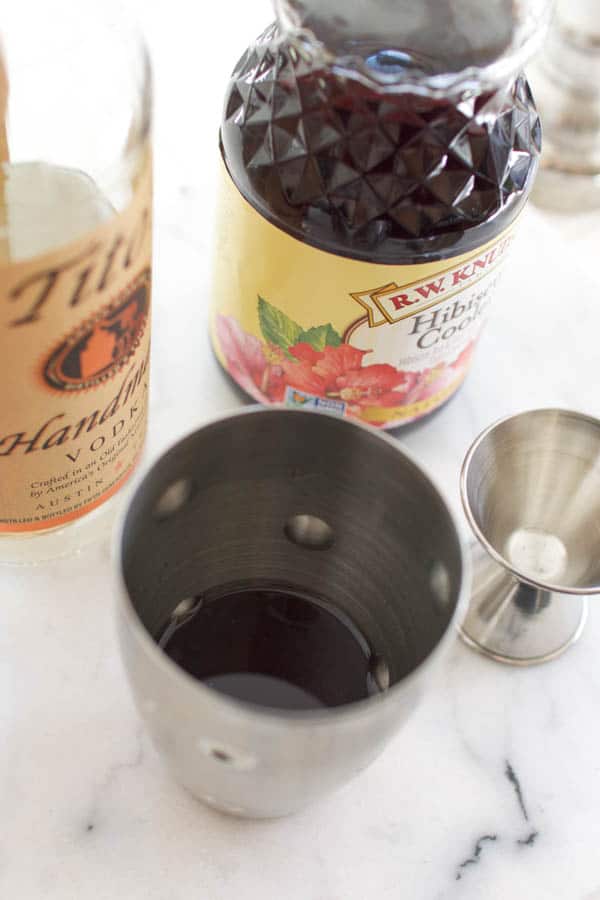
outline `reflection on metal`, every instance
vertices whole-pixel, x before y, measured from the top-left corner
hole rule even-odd
[[[487,429],[475,442],[466,456],[461,479],[462,499],[469,523],[478,541],[473,545],[473,589],[469,611],[462,627],[462,635],[470,646],[497,660],[520,666],[547,661],[559,655],[581,635],[587,612],[587,595],[600,594],[600,421],[574,412],[549,409],[522,413],[503,420]]]

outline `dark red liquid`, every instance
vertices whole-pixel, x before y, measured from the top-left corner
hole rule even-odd
[[[373,659],[367,640],[348,618],[331,607],[295,592],[284,590],[244,589],[202,602],[183,619],[171,619],[158,642],[170,657],[188,673],[216,690],[240,700],[264,706],[296,710],[336,706],[364,699],[380,690],[372,674]]]
[[[535,170],[541,142],[540,124],[526,79],[520,75],[513,83],[475,95],[436,99],[411,93],[384,92],[375,82],[365,83],[323,65],[307,51],[300,55],[292,45],[281,40],[274,25],[248,50],[235,68],[226,99],[221,135],[223,156],[232,178],[247,200],[276,225],[308,243],[337,254],[384,263],[420,262],[466,252],[495,237],[510,224],[524,204]],[[386,53],[374,54],[375,65],[383,65]],[[401,53],[407,68],[419,61]],[[424,44],[433,42],[424,34]]]

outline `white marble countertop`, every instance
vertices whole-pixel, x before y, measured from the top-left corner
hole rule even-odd
[[[206,809],[172,782],[137,719],[116,649],[108,544],[99,545],[74,557],[36,568],[0,570],[0,897],[21,900],[257,900],[264,897],[291,900],[600,900],[600,715],[600,610],[594,602],[583,638],[564,657],[544,666],[518,671],[478,657],[457,640],[428,697],[380,759],[359,778],[330,799],[288,820],[256,823],[232,819]],[[211,25],[193,18],[184,0],[145,6],[139,1],[154,54],[157,84],[155,309],[149,459],[196,423],[239,402],[218,370],[206,342],[206,306],[209,293],[212,191],[217,156],[216,131],[224,82],[238,52],[268,18],[268,2],[211,4]],[[401,436],[458,508],[458,470],[464,451],[480,429],[503,414],[538,405],[562,405],[600,414],[598,386],[599,279],[596,275],[600,215],[560,220],[530,207],[472,373],[461,393],[436,416]]]

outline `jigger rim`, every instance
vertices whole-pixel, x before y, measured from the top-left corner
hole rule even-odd
[[[113,564],[113,584],[116,597],[114,605],[118,623],[126,626],[131,636],[143,653],[149,657],[165,678],[179,680],[205,702],[211,701],[224,710],[228,709],[237,716],[246,716],[248,721],[299,726],[316,725],[352,719],[400,695],[407,685],[420,678],[422,671],[441,658],[457,636],[459,623],[464,619],[468,606],[471,583],[471,559],[458,518],[444,492],[424,466],[397,440],[368,424],[324,410],[300,409],[276,403],[266,407],[259,404],[250,404],[204,419],[185,431],[159,452],[143,462],[130,484],[126,500],[119,511],[112,534],[111,553]],[[160,648],[145,626],[128,591],[123,570],[123,537],[131,504],[147,476],[165,455],[198,432],[219,424],[248,416],[259,415],[272,416],[283,412],[299,416],[322,416],[335,421],[343,427],[356,427],[392,448],[428,486],[446,511],[450,526],[455,535],[460,562],[461,577],[453,610],[442,635],[418,664],[382,694],[337,706],[304,710],[289,710],[252,704],[218,692],[184,670]],[[121,641],[121,655],[123,659],[123,646]]]
[[[590,424],[600,431],[600,419],[578,410],[555,407],[538,407],[506,415],[491,423],[477,436],[469,448],[464,458],[460,475],[460,491],[462,506],[472,532],[488,554],[503,568],[521,582],[538,589],[560,594],[567,594],[577,596],[586,596],[600,593],[600,584],[579,587],[562,585],[549,581],[537,580],[514,565],[489,542],[480,528],[473,513],[468,495],[467,481],[471,463],[481,445],[492,432],[506,423],[521,418],[527,418],[542,414],[553,414],[559,417],[569,418]]]

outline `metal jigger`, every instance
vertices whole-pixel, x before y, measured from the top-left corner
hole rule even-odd
[[[469,610],[460,630],[465,642],[487,656],[514,665],[527,665],[552,660],[574,643],[582,632],[587,614],[587,595],[600,593],[600,421],[572,411],[545,409],[520,413],[492,425],[479,436],[466,455],[461,476],[461,495],[468,521],[479,543],[473,543],[473,590]]]

